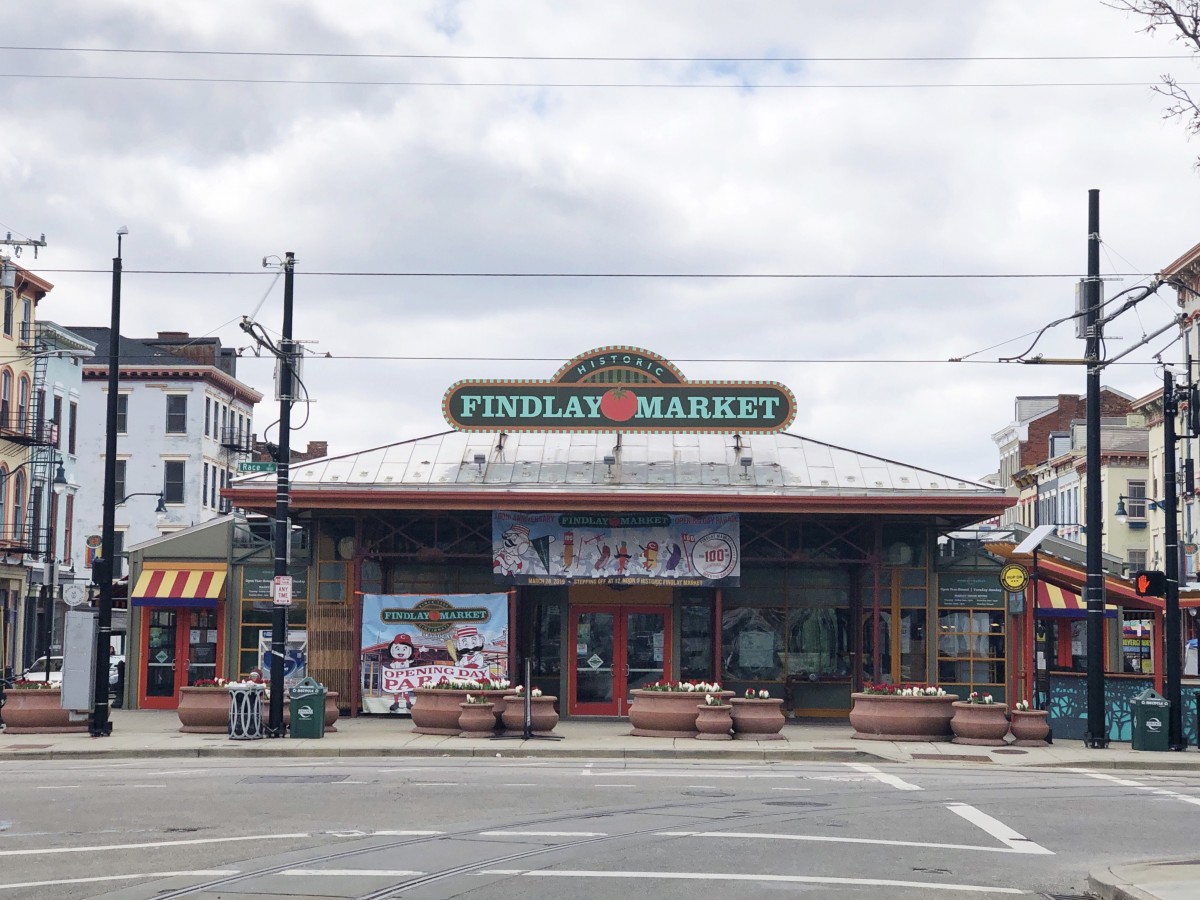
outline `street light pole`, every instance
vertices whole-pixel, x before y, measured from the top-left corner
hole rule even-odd
[[[108,650],[111,645],[112,621],[112,592],[114,568],[115,536],[117,429],[120,348],[120,312],[122,264],[121,243],[128,230],[124,225],[117,230],[117,255],[113,258],[111,314],[107,385],[107,401],[101,559],[93,562],[93,581],[98,585],[98,618],[94,660],[94,687],[92,716],[88,731],[92,737],[109,736],[112,731],[109,710]]]
[[[293,328],[294,252],[286,252],[284,267],[285,275],[278,383],[280,399],[278,455],[277,462],[277,492],[274,551],[274,573],[276,577],[288,575],[288,553],[290,541],[289,516],[290,462],[290,428],[292,397],[294,393],[293,350],[292,336]],[[267,734],[272,737],[284,737],[283,708],[284,676],[289,607],[275,603],[272,610],[272,628],[270,670],[270,700]]]
[[[1170,705],[1168,715],[1169,724],[1168,731],[1169,749],[1182,752],[1186,747],[1182,724],[1181,661],[1180,657],[1181,631],[1179,600],[1179,577],[1180,571],[1178,545],[1176,456],[1176,419],[1178,407],[1173,374],[1164,367],[1163,396],[1164,439],[1164,489],[1163,504],[1165,520],[1165,623],[1164,636],[1166,667],[1166,694]]]
[[[1108,748],[1109,739],[1106,721],[1104,671],[1104,579],[1102,549],[1103,533],[1103,512],[1101,490],[1101,425],[1100,382],[1102,366],[1100,359],[1102,323],[1100,312],[1099,237],[1099,190],[1089,190],[1087,277],[1084,283],[1087,333],[1086,338],[1087,380],[1086,415],[1086,499],[1087,533],[1086,552],[1087,718],[1085,746],[1094,749]]]
[[[50,683],[52,637],[54,613],[57,596],[58,571],[57,566],[57,532],[58,498],[69,488],[61,458],[58,458],[56,476],[51,483],[50,506],[47,530],[47,548],[44,557],[45,570],[42,588],[44,603],[44,620],[43,629],[45,664],[45,683]]]

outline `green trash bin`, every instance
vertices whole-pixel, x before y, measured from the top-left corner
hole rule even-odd
[[[1135,697],[1131,702],[1133,720],[1132,729],[1132,749],[1144,751],[1169,751],[1169,714],[1170,702],[1152,689],[1146,689]]]
[[[294,738],[322,738],[324,734],[324,710],[327,692],[325,687],[310,677],[306,677],[293,686],[289,692],[290,716],[290,735]]]

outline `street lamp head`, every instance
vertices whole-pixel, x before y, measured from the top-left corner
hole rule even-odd
[[[61,460],[58,463],[56,474],[52,482],[52,489],[55,494],[60,496],[68,490],[69,486],[64,467]]]
[[[1125,498],[1123,495],[1118,497],[1118,503],[1114,515],[1115,520],[1120,524],[1124,524],[1127,522],[1128,516],[1124,502]]]
[[[161,492],[157,493],[158,501],[155,511],[159,515],[167,514],[168,512],[165,502],[164,494]]]
[[[117,229],[116,234],[120,236],[128,235],[129,231],[128,226],[122,225]]]

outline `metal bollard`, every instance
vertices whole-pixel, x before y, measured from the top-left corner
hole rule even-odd
[[[231,696],[229,727],[229,738],[233,740],[255,740],[264,738],[262,714],[262,699],[265,692],[265,685],[256,683],[248,682],[231,685],[229,689]]]

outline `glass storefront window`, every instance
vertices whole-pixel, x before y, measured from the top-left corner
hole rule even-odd
[[[951,609],[941,608],[939,612],[937,645],[938,657],[938,683],[946,689],[964,695],[974,690],[986,691],[1001,700],[1006,677],[1005,664],[1006,650],[1005,611],[1000,609],[957,608]]]
[[[561,636],[562,624],[560,603],[538,604],[534,609],[531,655],[533,676],[557,679],[561,672]]]
[[[681,680],[711,680],[713,676],[713,643],[711,638],[713,613],[711,605],[684,605],[681,609],[680,640],[680,656],[679,671]]]
[[[782,608],[726,607],[722,619],[722,645],[723,651],[722,680],[769,681],[782,680],[784,673],[783,646],[785,612]]]
[[[786,667],[788,675],[849,676],[851,671],[851,636],[850,613],[848,608],[810,608],[791,609],[788,615]]]

